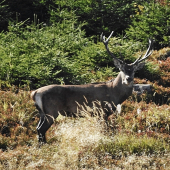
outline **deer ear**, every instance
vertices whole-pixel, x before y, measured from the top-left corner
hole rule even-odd
[[[115,59],[113,59],[114,63],[115,66],[120,69],[122,68],[122,65],[119,60]]]
[[[142,69],[145,64],[145,62],[141,62],[143,63],[139,63],[135,65],[134,70],[136,71]]]

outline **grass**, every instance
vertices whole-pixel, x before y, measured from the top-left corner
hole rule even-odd
[[[100,116],[92,117],[90,115],[91,111],[98,112],[96,115],[103,114],[103,111],[97,102],[98,108],[91,110],[87,107],[85,107],[83,112],[84,118],[80,117],[76,118],[67,118],[60,115],[47,133],[47,144],[46,144],[39,148],[36,129],[39,118],[33,103],[30,99],[30,92],[26,90],[19,90],[19,93],[14,87],[7,91],[1,91],[0,104],[0,128],[1,132],[0,137],[0,169],[73,169],[140,169],[144,168],[153,169],[169,169],[170,165],[169,161],[170,155],[170,150],[169,143],[170,139],[169,132],[170,118],[169,120],[170,106],[168,105],[163,105],[159,106],[153,103],[148,104],[144,101],[139,102],[133,101],[131,96],[127,101],[122,104],[121,112],[111,116],[109,122],[109,128]]]

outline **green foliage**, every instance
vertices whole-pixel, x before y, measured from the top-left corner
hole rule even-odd
[[[130,39],[139,40],[143,42],[146,42],[148,38],[152,37],[153,38],[155,39],[155,47],[159,49],[159,48],[170,45],[169,44],[170,28],[170,26],[169,22],[170,12],[169,3],[161,4],[160,2],[156,2],[153,0],[150,2],[145,2],[140,5],[138,4],[135,5],[138,7],[138,12],[137,10],[136,15],[133,15],[132,18],[133,18],[132,23],[126,31],[127,35]]]
[[[8,21],[20,22],[23,21],[27,20],[29,17],[31,22],[32,21],[34,20],[34,15],[37,15],[40,20],[40,22],[47,22],[47,18],[49,17],[47,10],[48,11],[47,7],[45,5],[43,6],[39,0],[27,0],[21,1],[23,0],[14,0],[16,1],[10,0],[5,0],[3,4],[8,6],[8,10],[10,15],[8,15],[7,20]],[[6,29],[7,28],[3,29],[6,30]]]
[[[83,24],[77,24],[76,18],[72,17],[75,13],[71,13],[69,16],[57,23],[50,27],[43,26],[42,24],[38,24],[35,15],[35,20],[31,26],[25,24],[29,21],[20,22],[16,24],[11,23],[11,24],[8,28],[10,32],[2,33],[0,35],[1,40],[0,47],[0,51],[1,55],[0,58],[1,62],[0,73],[0,79],[8,82],[11,84],[23,85],[24,84],[31,84],[33,88],[53,83],[62,84],[79,84],[94,81],[98,79],[103,80],[102,76],[106,78],[113,75],[112,71],[109,67],[106,74],[101,75],[101,72],[108,69],[101,69],[101,67],[95,67],[96,58],[100,58],[97,60],[102,60],[105,49],[104,48],[100,49],[97,45],[93,43],[86,38],[84,38],[84,31],[80,30]],[[65,18],[65,15],[61,16]],[[108,58],[109,56],[105,57]]]
[[[40,22],[44,22],[44,23],[48,24],[52,22],[57,22],[61,21],[63,11],[67,11],[68,13],[74,11],[76,16],[77,16],[80,23],[84,22],[88,23],[82,28],[86,30],[86,35],[91,36],[100,34],[102,31],[109,32],[112,30],[115,30],[120,33],[126,28],[127,28],[131,21],[130,15],[135,14],[135,9],[133,0],[123,1],[118,0],[114,1],[106,0],[102,1],[86,0],[81,1],[81,0],[76,1],[74,0],[68,0],[64,1],[58,0],[54,1],[48,0],[40,0],[42,1],[36,0],[37,1],[29,0],[24,1],[20,0],[13,1],[9,0],[5,1],[5,5],[9,5],[9,10],[11,14],[7,19],[19,22],[30,18],[32,22],[34,18],[34,14],[36,14],[40,20]]]
[[[170,13],[169,5],[168,1],[164,2],[156,1],[152,0],[151,2],[145,1],[135,1],[131,0],[125,1],[121,0],[112,1],[108,0],[96,1],[90,0],[78,1],[72,0],[62,1],[58,0],[54,1],[49,0],[33,1],[23,1],[19,0],[15,1],[10,0],[4,1],[0,4],[2,20],[2,24],[5,28],[0,28],[2,30],[6,30],[7,22],[14,21],[15,23],[22,22],[30,18],[29,25],[34,19],[35,14],[39,20],[39,22],[43,22],[47,25],[55,24],[62,21],[67,18],[68,19],[77,18],[78,20],[77,24],[86,23],[82,27],[85,31],[85,36],[91,36],[95,37],[95,41],[98,41],[98,36],[103,32],[109,33],[113,30],[116,31],[116,34],[124,34],[126,29],[127,36],[131,40],[146,42],[149,37],[153,37],[156,41],[155,42],[155,47],[158,48],[169,45],[169,21],[168,21]]]
[[[56,21],[57,20],[61,19],[59,17],[60,11],[62,11],[66,9],[69,11],[75,11],[76,16],[78,16],[78,20],[81,22],[86,22],[87,24],[83,27],[86,31],[86,35],[91,36],[102,34],[100,33],[104,31],[106,32],[110,32],[115,29],[117,33],[121,33],[128,25],[131,21],[130,16],[131,15],[135,13],[135,8],[132,0],[125,1],[121,0],[112,1],[108,0],[101,1],[87,0],[82,1],[80,0],[77,1],[73,0],[61,1],[57,0],[53,6],[55,11],[57,11],[56,17]]]
[[[142,137],[133,135],[122,135],[122,134],[114,137],[114,142],[104,143],[106,144],[102,143],[96,149],[100,152],[106,152],[112,155],[123,156],[127,156],[133,154],[141,155],[142,153],[151,154],[156,154],[161,152],[159,151],[165,152],[167,148],[169,151],[169,146],[164,141],[160,139],[156,139],[145,136]]]

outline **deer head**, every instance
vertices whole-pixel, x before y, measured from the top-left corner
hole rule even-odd
[[[107,39],[106,40],[104,35],[103,37],[103,32],[101,35],[101,39],[105,46],[108,53],[112,56],[114,63],[114,65],[118,68],[119,68],[122,79],[122,84],[131,85],[133,84],[133,82],[135,71],[139,70],[140,69],[144,66],[145,63],[143,61],[152,54],[153,51],[151,51],[152,46],[153,42],[150,38],[149,41],[149,46],[144,56],[142,58],[142,54],[137,60],[136,58],[136,61],[130,64],[125,63],[124,61],[119,59],[120,58],[116,58],[114,54],[109,50],[108,44],[109,40],[111,37],[113,33],[113,30]]]

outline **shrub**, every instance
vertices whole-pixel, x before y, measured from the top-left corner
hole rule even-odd
[[[33,25],[25,27],[27,21],[9,25],[9,32],[3,33],[0,34],[1,39],[0,48],[1,55],[0,58],[1,62],[0,73],[1,84],[4,80],[12,84],[20,85],[27,84],[31,84],[32,88],[39,87],[45,85],[54,83],[61,84],[78,84],[90,82],[97,79],[103,79],[102,76],[105,77],[105,73],[103,71],[109,76],[113,75],[112,71],[109,67],[104,69],[103,70],[100,66],[100,70],[95,67],[96,59],[102,60],[105,49],[104,48],[100,49],[97,45],[90,41],[86,38],[84,38],[84,31],[81,30],[82,26],[77,24],[77,20],[73,17],[71,20],[71,13],[69,18],[57,23],[50,27],[44,26],[41,24],[36,23],[36,19],[33,24]]]
[[[83,26],[83,30],[84,28],[87,36],[95,36],[101,34],[101,32],[105,31],[106,32],[110,32],[115,29],[117,33],[122,33],[123,30],[128,27],[128,25],[131,21],[130,15],[134,14],[135,12],[135,8],[132,0],[125,1],[119,0],[114,1],[106,0],[99,1],[95,0],[85,0],[81,1],[81,0],[76,1],[72,0],[61,1],[58,0],[53,3],[49,6],[49,5],[49,1],[48,0],[40,2],[44,5],[48,6],[50,7],[49,8],[50,18],[51,22],[57,22],[61,20],[61,14],[64,10],[69,12],[74,11],[80,23],[84,22],[87,24]]]
[[[161,3],[157,2],[154,0],[150,1],[152,2],[148,2],[146,1],[141,4],[142,5],[136,4],[137,8],[138,6],[138,12],[137,10],[136,15],[133,15],[132,23],[126,31],[127,35],[130,39],[139,40],[145,42],[149,37],[153,37],[155,40],[155,47],[158,49],[169,45],[169,41],[170,31],[169,22],[170,12],[169,3],[167,3],[163,5]]]

